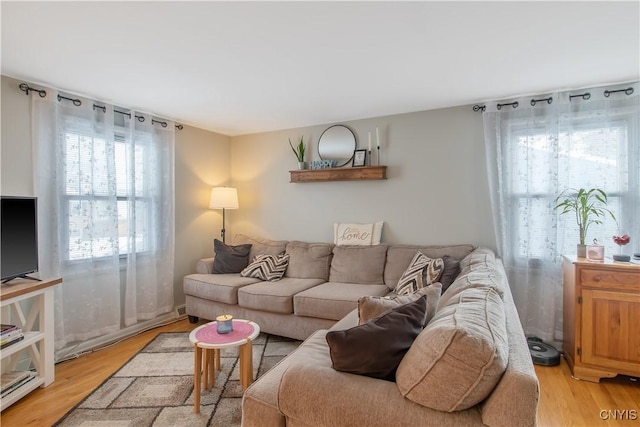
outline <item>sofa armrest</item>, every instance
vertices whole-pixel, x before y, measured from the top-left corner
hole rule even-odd
[[[531,358],[530,352],[508,284],[506,284],[504,298],[507,330],[509,345],[509,362],[506,370],[497,386],[485,401],[481,404],[482,417],[483,421],[487,426],[496,427],[521,426],[537,426],[537,413],[539,401],[539,382]],[[501,261],[497,261],[498,267],[506,282],[506,276]]]
[[[326,426],[403,426],[430,425],[437,426],[482,425],[480,414],[477,407],[453,413],[442,412],[421,406],[402,397],[395,383],[363,376],[335,371],[333,368],[312,363],[294,363],[284,373],[279,387],[278,404],[280,410],[293,425]]]
[[[212,274],[213,270],[214,257],[209,258],[201,259],[197,262],[196,267],[196,273],[203,274]]]

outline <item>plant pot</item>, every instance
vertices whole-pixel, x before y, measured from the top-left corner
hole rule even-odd
[[[307,168],[307,162],[298,162],[298,169],[301,170],[306,170]]]
[[[583,245],[577,244],[577,257],[586,258],[586,245]]]

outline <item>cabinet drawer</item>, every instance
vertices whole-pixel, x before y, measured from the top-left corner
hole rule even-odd
[[[581,286],[587,287],[624,290],[635,293],[640,293],[640,272],[629,272],[589,269],[581,269]]]

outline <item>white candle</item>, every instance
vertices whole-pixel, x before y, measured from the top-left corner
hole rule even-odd
[[[380,146],[379,131],[377,126],[376,129],[376,135],[377,147],[379,148]]]
[[[371,151],[371,132],[368,132],[368,150]]]

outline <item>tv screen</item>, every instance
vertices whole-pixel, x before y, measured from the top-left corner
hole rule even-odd
[[[38,270],[37,210],[37,199],[33,197],[20,197],[2,196],[0,200],[1,222],[0,238],[1,242],[0,251],[1,265],[0,269],[1,280],[7,281],[17,277],[23,277]]]

